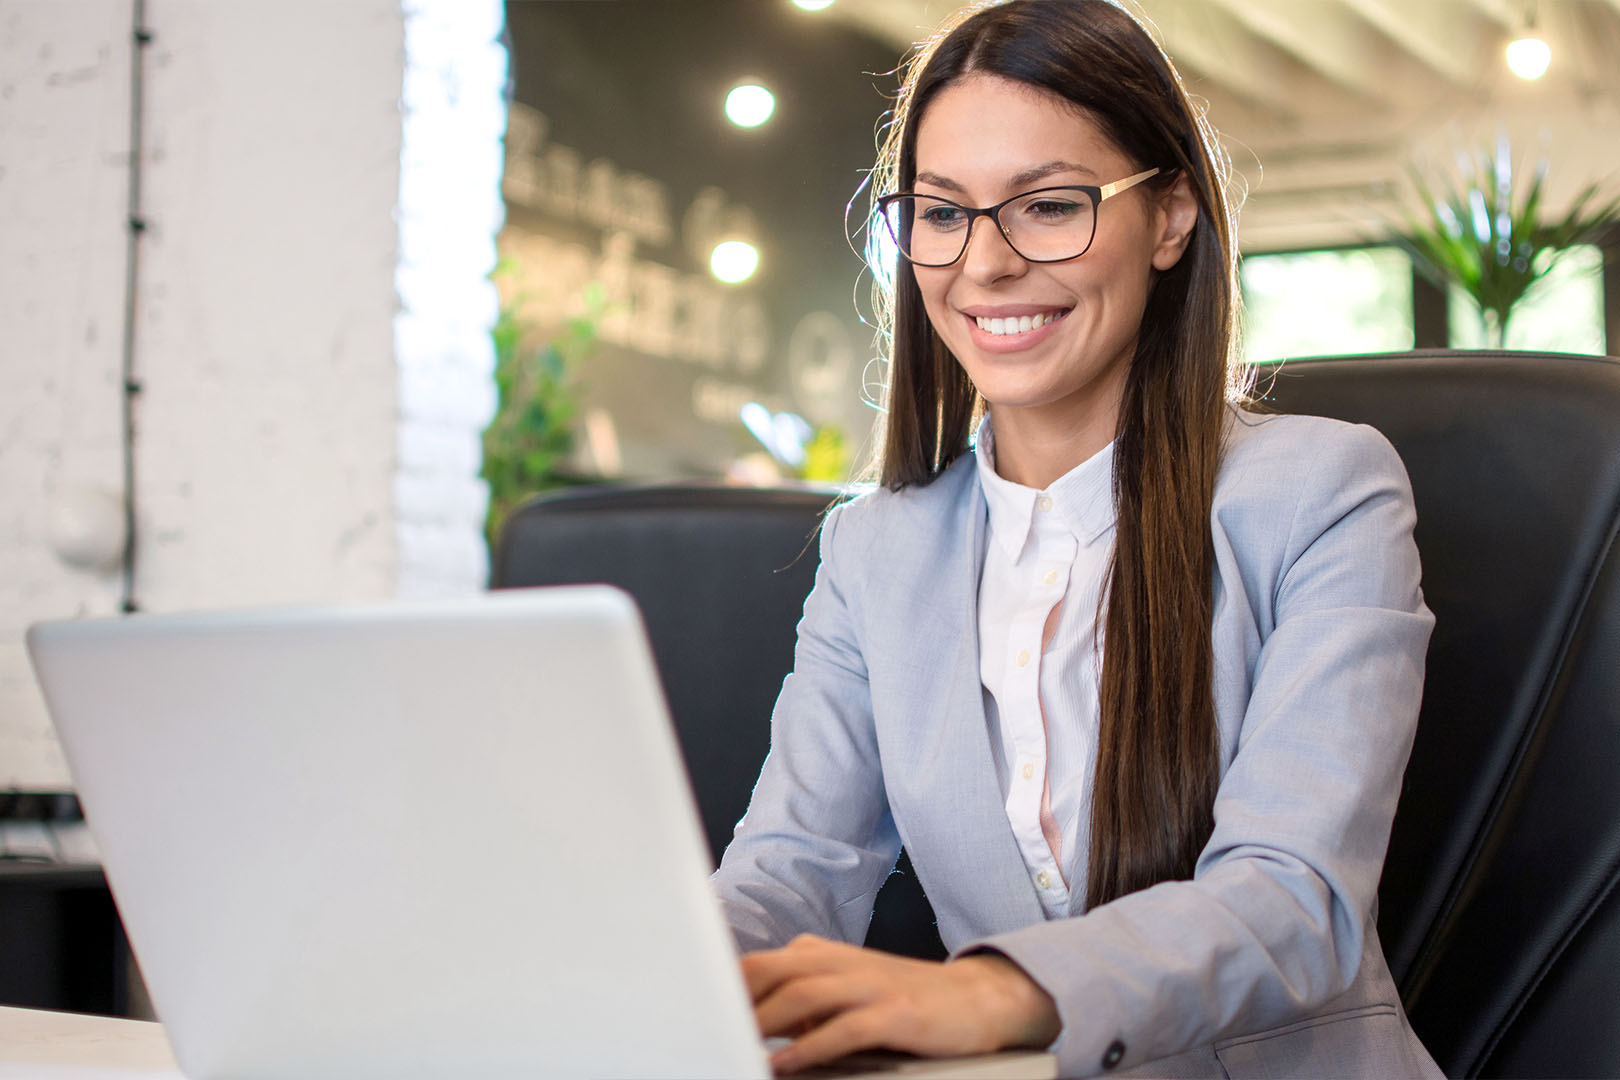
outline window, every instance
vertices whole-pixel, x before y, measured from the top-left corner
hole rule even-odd
[[[1412,276],[1410,259],[1396,247],[1376,247],[1250,256],[1243,259],[1240,273],[1247,312],[1245,355],[1249,363],[1260,363],[1294,357],[1399,351],[1414,347]]]
[[[1602,251],[1592,244],[1571,248],[1515,306],[1504,344],[1507,348],[1603,355],[1606,351]],[[1462,290],[1454,286],[1448,290],[1449,339],[1454,348],[1481,348],[1487,344],[1484,322],[1476,307]]]

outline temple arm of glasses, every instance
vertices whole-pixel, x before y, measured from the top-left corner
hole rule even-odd
[[[1156,167],[1103,186],[1099,190],[1099,202],[1137,185],[1159,173],[1161,169]]]

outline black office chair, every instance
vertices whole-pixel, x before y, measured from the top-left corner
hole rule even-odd
[[[1426,600],[1437,616],[1419,728],[1380,891],[1380,934],[1414,1026],[1448,1076],[1620,1076],[1620,528],[1620,361],[1539,354],[1435,351],[1290,363],[1263,376],[1270,407],[1373,424],[1396,445],[1413,479]],[[736,491],[732,508],[798,497],[802,516],[751,569],[731,566],[747,552],[721,547],[744,526],[698,495],[670,493],[685,517],[651,493],[625,494],[624,520],[594,533],[588,524],[554,550],[548,537],[554,520],[612,495],[568,496],[537,505],[508,528],[497,565],[498,584],[625,579],[626,566],[667,558],[659,572],[637,575],[629,591],[665,613],[648,621],[689,755],[702,755],[706,740],[750,742],[717,770],[751,785],[767,740],[764,722],[780,673],[715,712],[675,703],[685,663],[721,694],[739,673],[706,656],[683,659],[669,642],[775,640],[774,672],[787,671],[797,613],[816,561],[813,547],[794,557],[824,498]],[[754,611],[760,621],[739,636],[737,618],[719,617],[683,636],[680,613],[707,596]],[[909,903],[874,917],[873,935],[914,933],[932,913]],[[746,791],[735,791],[705,807],[725,834],[746,801]],[[910,876],[891,878],[879,904],[901,883],[923,901]],[[712,781],[706,766],[692,768],[700,790]],[[791,563],[791,581],[765,572]]]
[[[1413,482],[1425,597],[1436,616],[1419,727],[1380,889],[1380,934],[1415,1029],[1449,1076],[1620,1077],[1620,708],[1620,360],[1542,354],[1431,351],[1387,356],[1292,362],[1261,378],[1276,409],[1365,422],[1380,429],[1401,454]]]
[[[587,487],[541,498],[520,507],[503,527],[492,567],[492,588],[599,582],[617,585],[631,594],[641,607],[713,858],[718,859],[745,809],[769,745],[769,718],[784,677],[791,670],[797,625],[819,561],[817,528],[838,492],[691,486],[624,489]],[[933,913],[904,855],[878,896],[866,944],[907,955],[944,958]]]

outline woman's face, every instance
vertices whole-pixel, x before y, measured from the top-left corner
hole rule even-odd
[[[1196,215],[1196,206],[1183,179],[1165,193],[1144,185],[1116,194],[1099,205],[1094,240],[1083,256],[1058,263],[1031,263],[1016,253],[986,218],[976,219],[964,255],[944,268],[916,267],[914,272],[930,322],[995,413],[998,426],[1020,410],[1060,411],[1067,422],[1105,424],[1111,438],[1121,390],[1138,334],[1154,270],[1168,269],[1182,256]],[[1036,188],[1076,184],[1102,186],[1161,162],[1133,163],[1080,111],[1049,92],[994,75],[973,74],[938,92],[921,117],[916,143],[916,191],[970,206],[989,206]],[[1023,332],[995,333],[988,320],[1028,317],[1038,326]]]

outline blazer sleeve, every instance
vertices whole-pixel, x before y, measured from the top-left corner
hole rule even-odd
[[[1275,580],[1273,628],[1261,647],[1235,753],[1217,791],[1214,830],[1190,880],[1161,883],[1077,916],[990,937],[962,951],[989,947],[1012,958],[1055,999],[1064,1027],[1053,1048],[1064,1076],[1098,1073],[1112,1043],[1124,1045],[1120,1068],[1302,1018],[1347,989],[1357,974],[1420,702],[1425,652],[1433,621],[1421,598],[1413,505],[1406,473],[1392,447],[1374,429],[1354,426],[1319,441],[1315,460],[1299,491]]]
[[[824,521],[820,539],[821,561],[798,628],[794,666],[772,711],[770,749],[747,809],[712,881],[740,951],[782,946],[801,932],[859,944],[864,940],[878,887],[896,863],[901,843],[889,809],[881,772],[865,664],[857,636],[857,620],[841,563],[860,554],[848,551],[854,538],[842,536],[853,503],[836,507]]]

